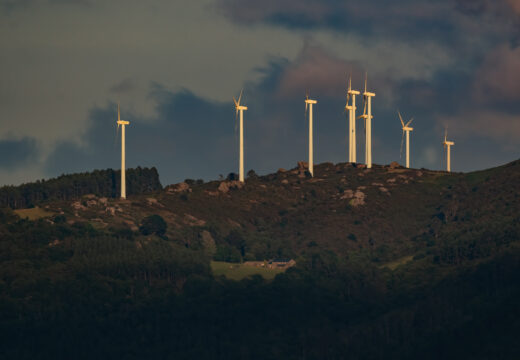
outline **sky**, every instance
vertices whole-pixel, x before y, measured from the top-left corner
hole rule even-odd
[[[443,141],[445,126],[452,141],[452,170],[465,172],[501,165],[520,157],[520,0],[385,0],[359,1],[331,0],[152,0],[148,2],[132,0],[0,0],[0,185],[18,184],[70,173],[120,167],[120,138],[116,126],[118,101],[122,119],[131,121],[126,131],[127,166],[158,167],[163,186],[189,178],[209,180],[238,171],[238,135],[233,99],[243,90],[245,136],[245,168],[263,174],[294,166],[307,158],[308,127],[304,101],[306,93],[318,101],[314,108],[315,162],[344,162],[348,159],[346,99],[346,87],[350,73],[354,89],[362,91],[367,73],[369,91],[377,93],[373,101],[373,163],[404,162],[400,156],[402,132],[397,114],[398,108],[406,120],[414,118],[411,140],[411,167],[438,169],[445,167]],[[358,162],[364,162],[364,126],[361,118],[358,122]],[[362,110],[362,97],[357,100],[358,110]]]

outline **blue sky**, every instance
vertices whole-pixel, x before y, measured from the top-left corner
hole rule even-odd
[[[520,0],[375,0],[371,1],[263,0],[135,1],[61,0],[0,0],[0,184],[16,184],[66,173],[119,166],[119,144],[116,140],[117,101],[121,103],[122,117],[131,122],[127,130],[127,166],[157,166],[164,185],[190,178],[213,179],[237,171],[238,153],[235,114],[232,99],[243,87],[245,104],[250,108],[245,114],[246,168],[262,173],[293,167],[297,161],[307,159],[307,126],[303,99],[307,90],[319,102],[315,108],[315,161],[341,162],[347,159],[345,99],[347,75],[352,73],[354,87],[362,91],[364,74],[368,72],[369,89],[377,94],[373,102],[373,161],[382,164],[399,160],[401,133],[397,109],[407,118],[414,117],[412,138],[412,167],[441,168],[443,128],[448,125],[449,136],[456,143],[452,151],[452,168],[457,171],[469,171],[499,165],[520,157],[520,55],[519,40]],[[358,160],[363,160],[363,123],[358,121]]]

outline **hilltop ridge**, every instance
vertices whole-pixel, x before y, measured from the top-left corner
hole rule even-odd
[[[65,216],[70,223],[81,222],[92,224],[95,228],[137,232],[140,224],[145,217],[155,214],[159,215],[168,223],[167,238],[186,247],[203,248],[202,239],[208,232],[217,245],[227,246],[230,234],[240,238],[241,245],[229,245],[240,252],[243,259],[254,260],[276,257],[296,257],[314,244],[344,255],[354,252],[370,252],[370,256],[382,262],[390,261],[405,254],[413,255],[441,232],[455,230],[470,221],[492,221],[499,209],[508,214],[519,205],[515,188],[507,185],[519,180],[520,162],[516,161],[501,167],[466,174],[404,168],[397,165],[374,165],[371,170],[360,164],[342,163],[337,164],[325,163],[316,165],[314,178],[309,177],[302,162],[295,168],[261,176],[251,173],[244,184],[231,180],[204,182],[191,180],[167,186],[162,190],[151,194],[130,196],[127,200],[105,198],[88,195],[76,202],[54,202],[44,205],[47,211]],[[496,191],[513,195],[511,201],[504,203],[497,202]]]

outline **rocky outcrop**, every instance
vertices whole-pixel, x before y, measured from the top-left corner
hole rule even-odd
[[[171,185],[167,187],[167,193],[173,194],[172,193],[192,192],[192,190],[189,185],[185,182],[184,182],[176,184],[172,185]]]
[[[398,162],[394,161],[389,164],[389,168],[392,169],[400,168],[401,166]]]
[[[239,181],[224,181],[222,182],[221,182],[218,188],[218,191],[222,193],[226,193],[230,191],[230,190],[234,190],[241,189],[244,185],[245,184]]]

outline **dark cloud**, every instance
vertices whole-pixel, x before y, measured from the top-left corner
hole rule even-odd
[[[0,168],[3,169],[12,170],[26,166],[32,162],[36,161],[37,153],[37,145],[35,139],[29,138],[23,138],[18,140],[4,140],[0,141]]]
[[[326,0],[266,0],[261,2],[254,0],[217,0],[219,8],[224,15],[233,21],[245,25],[252,25],[261,23],[275,25],[297,30],[329,29],[337,32],[354,33],[364,36],[376,36],[380,38],[395,38],[399,40],[412,42],[428,40],[432,40],[454,45],[466,42],[467,30],[477,33],[488,38],[493,38],[506,32],[517,31],[518,20],[517,16],[520,12],[520,2],[516,0],[441,0],[433,2],[426,0],[404,0],[398,1],[378,0],[362,2],[358,1]]]

